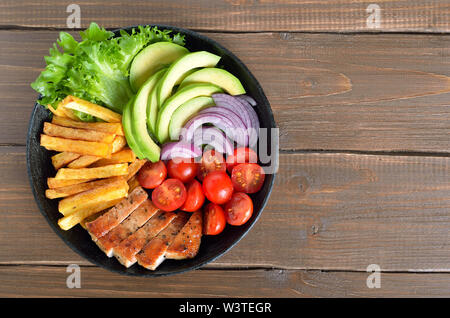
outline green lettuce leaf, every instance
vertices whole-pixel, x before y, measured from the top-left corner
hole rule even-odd
[[[133,94],[129,82],[129,72],[131,63],[136,54],[151,43],[163,41],[172,42],[184,46],[184,36],[176,33],[172,38],[170,30],[160,30],[155,27],[143,27],[133,28],[130,34],[122,30],[119,37],[113,37],[114,33],[98,26],[95,22],[91,24],[87,30],[80,32],[81,42],[76,41],[73,36],[66,32],[61,32],[58,40],[49,51],[49,56],[45,57],[46,67],[30,86],[40,94],[39,103],[43,105],[51,105],[56,108],[59,102],[69,94],[109,108],[121,114],[123,108]],[[84,121],[93,121],[93,117],[77,111],[75,115]]]

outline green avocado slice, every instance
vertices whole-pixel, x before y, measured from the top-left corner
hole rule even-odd
[[[224,69],[214,68],[203,68],[187,76],[181,83],[179,87],[180,88],[184,87],[190,84],[197,83],[209,83],[214,84],[222,88],[226,92],[231,95],[236,95],[245,94],[246,92],[243,86],[237,77],[232,74]]]
[[[170,121],[169,128],[169,134],[171,140],[178,140],[182,128],[188,120],[198,112],[204,109],[209,107],[214,106],[214,101],[212,97],[203,96],[199,96],[188,101],[184,103],[179,107],[174,112]]]
[[[196,68],[203,67],[214,67],[219,61],[221,57],[206,51],[199,51],[184,55],[171,64],[171,65],[161,81],[161,84],[158,89],[158,101],[161,106],[164,103],[166,99],[170,97],[173,89],[176,85],[181,83],[181,82],[188,73],[190,71]]]
[[[126,140],[127,140],[128,145],[139,158],[143,159],[144,157],[142,153],[137,144],[132,132],[131,125],[131,106],[133,105],[134,101],[134,97],[129,100],[129,101],[126,105],[123,110],[122,117],[122,123]]]
[[[161,143],[167,142],[169,138],[169,127],[170,121],[175,110],[183,104],[189,100],[201,96],[210,96],[213,94],[223,92],[221,88],[215,85],[211,84],[204,84],[194,84],[187,86],[183,89],[179,90],[164,103],[159,110],[155,133],[158,139]]]
[[[151,76],[141,87],[136,95],[131,112],[131,120],[132,118],[131,126],[134,137],[139,148],[143,156],[153,162],[159,161],[160,155],[160,148],[152,139],[149,134],[147,128],[147,105],[150,92],[155,88],[159,80],[166,70],[163,69]]]
[[[130,85],[136,93],[146,80],[157,71],[164,67],[165,65],[169,65],[182,56],[190,52],[185,47],[169,42],[158,42],[149,45],[136,55],[130,67]]]

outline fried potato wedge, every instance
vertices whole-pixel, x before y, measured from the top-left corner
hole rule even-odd
[[[69,215],[63,217],[63,218],[59,219],[58,224],[62,230],[66,230],[70,229],[79,223],[85,228],[85,223],[96,219],[95,218],[89,219],[94,216],[98,217],[107,209],[113,207],[123,199],[117,199],[115,200],[101,202],[93,206],[84,209]]]
[[[93,180],[95,179],[62,179],[48,178],[47,180],[47,184],[50,189],[52,189],[69,186],[71,185],[80,184],[86,182],[88,182]]]
[[[54,167],[57,170],[63,167],[77,159],[82,155],[70,152],[61,152],[51,157],[51,160]]]
[[[128,166],[128,174],[126,178],[126,180],[130,180],[131,178],[137,174],[137,173],[147,161],[146,159],[137,159]]]
[[[133,162],[136,160],[136,156],[133,151],[129,148],[126,148],[116,153],[113,153],[110,159],[101,159],[93,164],[92,167],[98,167],[113,164],[124,163]]]
[[[50,199],[62,198],[65,197],[76,194],[106,185],[111,182],[115,181],[115,177],[110,178],[102,179],[93,181],[76,184],[52,189],[47,189],[45,193],[46,197]]]
[[[140,184],[136,176],[136,175],[134,176],[130,179],[128,181],[129,189],[129,193],[139,186],[140,186]]]
[[[112,143],[116,136],[113,134],[106,133],[93,130],[89,130],[76,128],[72,128],[56,125],[45,121],[43,130],[44,134],[51,136],[64,138],[69,139],[100,142],[105,143]]]
[[[48,104],[47,107],[53,114],[53,115],[61,117],[65,117],[65,118],[67,117],[65,113],[62,108],[62,106],[60,109],[59,105],[56,109],[50,104]]]
[[[66,216],[85,209],[88,209],[97,205],[102,202],[106,201],[110,201],[126,197],[128,196],[128,185],[126,181],[122,178],[119,177],[114,180],[102,186],[97,187],[90,190],[73,195],[65,198],[59,201],[58,208],[59,212]]]
[[[101,159],[103,159],[102,158],[94,156],[89,156],[85,155],[87,156],[82,156],[68,164],[68,168],[84,168],[89,166],[95,163]],[[120,136],[116,136],[112,144],[112,154],[116,153],[120,151],[124,148],[126,144],[126,140],[125,137],[118,135]]]
[[[85,141],[68,139],[41,134],[41,141],[40,139],[41,146],[45,147],[47,150],[51,150],[63,152],[66,151],[80,154],[85,155],[92,155],[104,158],[111,158],[112,148],[111,144],[89,141]]]
[[[121,123],[116,123],[94,122],[83,122],[72,120],[68,118],[59,116],[53,116],[52,121],[53,124],[61,126],[75,128],[92,130],[124,136],[123,128]]]
[[[121,123],[122,119],[121,115],[107,108],[87,101],[70,95],[66,97],[64,105],[65,108],[80,111],[91,115],[95,117],[103,120],[107,122],[112,122]]]
[[[70,168],[74,169],[85,168],[96,162],[102,158],[96,156],[92,156],[86,155],[84,156],[82,156],[68,164],[67,167]]]
[[[117,176],[126,176],[128,173],[128,165],[126,162],[121,164],[116,164],[99,167],[91,168],[82,168],[78,169],[64,168],[59,169],[55,177],[57,179],[84,179],[103,178],[107,178]]]

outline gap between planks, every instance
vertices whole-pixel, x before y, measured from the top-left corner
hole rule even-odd
[[[337,35],[341,34],[352,35],[374,35],[389,34],[396,35],[394,34],[403,35],[430,35],[441,36],[450,34],[450,32],[432,32],[412,30],[411,31],[407,30],[401,31],[377,30],[371,31],[349,30],[338,31],[330,30],[312,31],[304,30],[306,31],[292,30],[260,30],[238,31],[222,29],[208,29],[186,28],[189,30],[199,33],[214,34],[212,33],[235,34],[312,34],[324,34]],[[67,31],[78,32],[83,31],[87,28],[70,28],[52,27],[32,26],[34,27],[17,25],[0,25],[0,31]],[[116,28],[107,27],[104,29],[111,31],[118,29]],[[126,27],[119,27],[124,28],[138,26],[139,24],[135,25],[130,25]]]
[[[254,271],[258,270],[265,271],[277,271],[281,272],[288,271],[298,271],[324,273],[366,273],[367,271],[360,270],[340,269],[332,269],[334,268],[326,269],[305,268],[297,267],[285,267],[261,265],[238,265],[240,266],[221,264],[209,264],[194,270],[207,271]],[[77,262],[50,262],[41,261],[37,262],[28,262],[0,263],[0,271],[2,267],[31,267],[40,266],[61,268],[72,264],[76,264]],[[402,270],[385,270],[381,269],[380,273],[405,274],[450,274],[450,270],[446,269],[427,269],[406,271]],[[92,264],[77,264],[82,268],[102,268],[93,264]]]

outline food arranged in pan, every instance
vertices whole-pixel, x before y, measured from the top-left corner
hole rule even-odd
[[[205,51],[190,52],[186,47],[183,36],[149,26],[136,28],[130,33],[123,31],[117,36],[93,23],[88,29],[80,33],[81,41],[76,41],[69,33],[62,32],[59,39],[46,58],[47,66],[31,86],[41,94],[39,101],[52,113],[51,119],[44,123],[40,145],[53,153],[51,159],[56,174],[47,180],[46,198],[58,200],[58,210],[61,215],[58,223],[61,229],[69,231],[75,226],[82,226],[101,250],[109,257],[115,257],[122,265],[129,267],[136,263],[153,271],[166,259],[185,259],[195,257],[199,251],[203,235],[219,235],[229,226],[238,226],[246,223],[253,215],[253,202],[251,196],[262,188],[265,178],[264,170],[258,163],[257,146],[259,135],[259,119],[255,111],[256,101],[247,94],[238,77],[220,67],[221,56]]]

